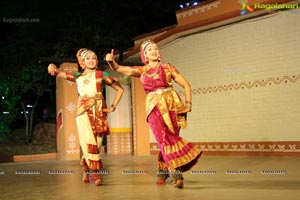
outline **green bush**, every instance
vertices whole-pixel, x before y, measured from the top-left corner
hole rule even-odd
[[[9,115],[4,115],[2,114],[0,122],[0,144],[3,144],[7,142],[7,139],[9,135],[11,132],[11,130],[9,126],[12,117]]]

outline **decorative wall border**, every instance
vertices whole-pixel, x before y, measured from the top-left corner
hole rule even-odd
[[[215,86],[209,86],[205,88],[198,88],[192,89],[192,93],[195,95],[200,94],[207,94],[220,92],[224,92],[237,90],[244,89],[251,89],[261,87],[284,84],[289,83],[295,83],[299,81],[300,79],[300,74],[296,75],[290,76],[284,76],[280,78],[279,77],[273,78],[268,78],[264,80],[258,80],[245,82],[237,83],[233,83]],[[180,89],[179,93],[181,96],[185,93],[181,90]]]
[[[194,144],[206,154],[217,155],[233,155],[231,154],[238,155],[272,155],[277,156],[281,155],[288,156],[300,156],[300,141],[265,141],[267,142],[261,141],[263,142],[195,142]],[[157,143],[150,143],[150,154],[158,154],[159,150]]]

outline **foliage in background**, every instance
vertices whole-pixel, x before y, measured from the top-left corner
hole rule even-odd
[[[47,74],[47,65],[50,63],[39,63],[40,57],[57,58],[75,58],[76,51],[80,48],[85,47],[93,49],[99,54],[100,58],[108,51],[112,48],[121,50],[125,50],[133,46],[133,37],[154,31],[167,26],[176,24],[175,9],[177,0],[167,0],[163,1],[159,0],[146,1],[132,0],[115,1],[85,0],[71,1],[51,0],[45,1],[29,0],[25,1],[7,0],[0,1],[0,14],[2,18],[0,37],[0,91],[1,103],[0,107],[1,111],[0,130],[0,142],[5,142],[6,135],[13,130],[21,111],[25,120],[26,133],[25,142],[30,143],[32,130],[35,123],[36,109],[46,91],[53,92],[56,88],[48,84],[50,78]],[[22,18],[35,19],[38,21],[29,23],[23,22],[5,22],[4,19]],[[27,105],[33,105],[29,109]],[[7,111],[7,115],[2,113]]]
[[[18,89],[20,97],[20,103],[26,122],[25,143],[30,143],[32,138],[33,128],[35,124],[35,118],[34,118],[37,105],[39,102],[40,97],[42,96],[44,92],[48,87],[47,83],[48,77],[46,70],[40,67],[35,67],[31,68],[27,67],[29,68],[22,68],[19,74],[20,78],[18,79],[18,83],[19,89]]]
[[[15,88],[15,82],[10,80],[10,78],[1,76],[3,75],[1,72],[0,77],[0,114],[1,118],[0,123],[0,143],[3,143],[7,142],[7,138],[8,134],[10,134],[12,130],[10,126],[15,119],[17,115],[17,110],[16,108],[18,104],[20,99],[13,88]]]

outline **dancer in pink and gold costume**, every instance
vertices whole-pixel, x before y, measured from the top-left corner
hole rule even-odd
[[[161,62],[161,55],[158,47],[156,43],[150,40],[147,40],[141,44],[140,53],[144,66],[136,66],[132,67],[119,65],[114,59],[113,51],[109,54],[106,55],[106,60],[112,69],[123,74],[135,77],[139,77],[147,94],[146,103],[147,121],[150,126],[158,144],[160,149],[160,152],[158,158],[158,177],[157,184],[162,185],[166,184],[166,180],[170,175],[173,180],[173,185],[178,188],[183,188],[183,178],[182,173],[190,169],[195,165],[200,157],[202,152],[192,144],[179,136],[180,128],[186,127],[186,120],[187,112],[190,112],[192,108],[192,100],[190,84],[176,68],[170,64]],[[172,87],[172,79],[184,89],[185,99],[185,105],[182,101],[179,95]]]

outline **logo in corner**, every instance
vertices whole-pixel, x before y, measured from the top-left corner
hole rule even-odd
[[[253,12],[254,10],[254,9],[250,7],[250,6],[245,3],[247,2],[242,2],[242,9],[240,10],[242,10],[240,14],[243,15],[247,14],[249,12]]]

